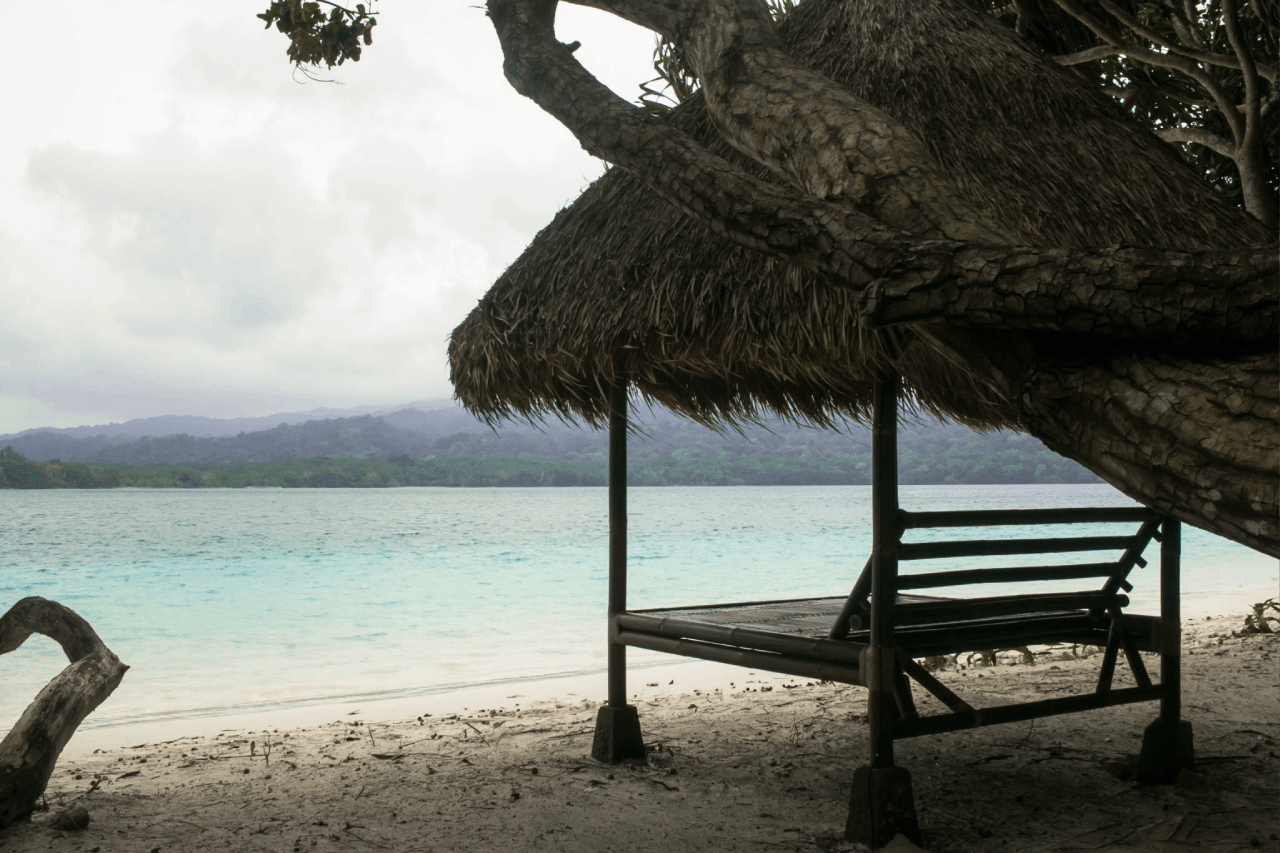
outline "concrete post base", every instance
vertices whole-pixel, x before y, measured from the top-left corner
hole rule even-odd
[[[618,706],[604,705],[598,711],[591,755],[594,760],[609,764],[633,761],[645,762],[646,756],[637,709],[630,705]]]
[[[849,814],[845,834],[846,840],[864,844],[875,850],[885,847],[899,832],[917,846],[923,844],[916,813],[910,773],[904,768],[898,767],[873,769],[865,766],[856,769],[851,793]]]
[[[1145,729],[1136,774],[1138,781],[1149,784],[1169,784],[1175,782],[1179,771],[1185,769],[1190,771],[1195,769],[1193,735],[1191,723],[1187,721],[1175,721],[1158,718]]]

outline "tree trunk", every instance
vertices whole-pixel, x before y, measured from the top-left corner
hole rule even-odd
[[[782,46],[761,0],[582,0],[673,37],[700,75],[712,120],[728,143],[779,178],[765,182],[716,156],[674,127],[622,102],[596,81],[554,37],[555,0],[489,0],[489,12],[503,45],[507,79],[571,129],[589,152],[626,169],[689,216],[741,245],[823,274],[832,284],[864,292],[868,327],[899,322],[899,338],[949,353],[954,367],[1001,399],[1012,421],[1143,503],[1269,554],[1280,555],[1277,516],[1278,367],[1274,356],[1280,269],[1271,234],[1254,219],[1222,202],[1158,140],[1120,114],[1104,95],[1032,52],[1015,35],[959,4],[930,0],[827,0],[829,27],[844,27],[867,41],[854,76],[837,82],[794,58],[804,45]],[[933,89],[966,81],[958,113]],[[1068,110],[1079,124],[1067,128],[1055,110]],[[1114,249],[1124,241],[1154,248]],[[1054,142],[1074,133],[1070,146]]]
[[[41,633],[59,642],[71,663],[43,688],[0,744],[0,828],[28,819],[45,789],[61,752],[81,722],[116,689],[128,668],[106,646],[85,619],[63,605],[37,597],[28,597],[19,601],[0,618],[0,656],[16,649],[33,633]]]
[[[1167,353],[1118,355],[1099,363],[1058,364],[1036,370],[1024,385],[1022,404],[1029,431],[1057,452],[1090,460],[1092,470],[1122,491],[1145,504],[1277,557],[1280,454],[1280,382],[1280,355],[1273,351],[1231,360],[1191,360]]]

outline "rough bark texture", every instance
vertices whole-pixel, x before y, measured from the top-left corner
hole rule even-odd
[[[587,2],[674,37],[699,73],[715,125],[732,145],[782,179],[774,184],[751,177],[666,124],[620,101],[596,81],[553,36],[554,0],[490,0],[489,11],[505,50],[507,79],[573,130],[587,150],[624,168],[710,231],[865,292],[868,324],[911,322],[915,342],[942,350],[1018,410],[1018,423],[1062,454],[1079,461],[1134,498],[1199,526],[1278,556],[1276,365],[1275,353],[1279,261],[1267,230],[1233,215],[1189,172],[1166,202],[1158,195],[1169,188],[1140,178],[1142,158],[1170,156],[1138,138],[1145,130],[1117,126],[1110,106],[1100,105],[1091,121],[1109,127],[1111,149],[1081,145],[1078,162],[1108,174],[1108,186],[1093,193],[1029,185],[1020,207],[1007,205],[987,187],[949,181],[930,149],[973,155],[972,147],[948,142],[964,128],[924,126],[913,131],[851,90],[805,68],[782,50],[758,0],[592,0]],[[994,26],[966,18],[960,3],[846,1],[869,39],[878,26],[919,29],[920,74],[899,84],[926,105],[929,75],[977,72],[953,67],[931,68],[928,37],[945,39],[965,28],[989,65],[975,105],[999,115],[1001,96],[1027,102],[1106,98],[1054,76],[1061,70]],[[1136,230],[1177,249],[1088,248],[1088,241]],[[1038,157],[1010,134],[1004,148],[976,156]],[[1096,127],[1061,127],[1090,141]],[[1065,242],[1016,247],[1053,234]],[[1043,213],[1024,203],[1041,192]]]
[[[1098,474],[1130,495],[1141,495],[1145,504],[1174,515],[1195,517],[1198,524],[1237,541],[1252,543],[1274,555],[1277,538],[1278,473],[1280,469],[1280,388],[1276,380],[1280,367],[1280,356],[1274,351],[1231,360],[1193,360],[1169,354],[1121,354],[1100,363],[1063,363],[1036,370],[1024,385],[1023,403],[1031,431],[1056,451],[1089,458]]]
[[[19,601],[0,618],[0,656],[16,649],[33,633],[41,633],[59,642],[71,663],[40,692],[0,744],[0,828],[29,818],[46,786],[61,752],[81,722],[116,689],[128,668],[106,646],[85,619],[63,605],[37,597],[28,597]]]
[[[934,278],[899,275],[876,282],[863,292],[867,321],[876,326],[906,322],[944,322],[955,326],[1054,331],[1118,338],[1131,338],[1231,351],[1250,344],[1275,341],[1280,333],[1280,291],[1274,247],[1192,252],[1176,252],[1128,247],[1103,250],[1036,249],[966,249],[957,251],[946,268],[930,270]]]

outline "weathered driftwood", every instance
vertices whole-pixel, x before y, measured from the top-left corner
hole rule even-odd
[[[86,620],[66,606],[38,597],[29,597],[19,601],[0,618],[0,656],[16,649],[33,633],[41,633],[59,642],[71,663],[40,692],[0,744],[0,828],[28,818],[45,789],[59,755],[81,722],[116,689],[128,668],[107,647]]]

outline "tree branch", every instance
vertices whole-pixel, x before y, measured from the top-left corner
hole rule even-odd
[[[880,222],[921,237],[1008,243],[1014,240],[966,203],[933,159],[925,145],[894,118],[793,59],[783,47],[767,5],[761,0],[719,0],[715,3],[680,0],[571,0],[616,14],[664,33],[679,32],[683,52],[699,79],[709,113],[722,138],[747,157],[814,197],[856,205]]]
[[[1100,5],[1115,18],[1135,33],[1174,53],[1204,64],[1240,70],[1244,66],[1238,53],[1234,56],[1177,44],[1165,38],[1130,15],[1110,0],[1099,0]],[[1257,71],[1273,81],[1277,79],[1277,69],[1260,63]]]
[[[0,618],[0,655],[17,649],[33,633],[42,633],[59,642],[71,663],[42,690],[0,743],[0,828],[28,818],[46,787],[61,752],[81,722],[116,689],[128,668],[106,646],[85,619],[63,605],[37,597],[22,598]]]
[[[904,278],[884,278],[862,291],[863,316],[874,327],[902,323],[942,322],[959,327],[1056,331],[1119,339],[1142,338],[1223,348],[1272,340],[1280,333],[1280,278],[1274,247],[1188,252],[1126,247],[1096,250],[971,247],[957,252],[949,269],[928,282]]]
[[[1193,127],[1172,127],[1156,130],[1156,135],[1166,142],[1175,143],[1193,143],[1205,146],[1228,158],[1235,158],[1237,151],[1237,147],[1234,143],[1203,128]]]
[[[1162,54],[1136,44],[1127,44],[1120,36],[1094,17],[1075,0],[1053,0],[1061,9],[1074,17],[1091,30],[1110,47],[1110,52],[1102,52],[1102,47],[1090,49],[1080,53],[1100,52],[1078,62],[1088,61],[1110,55],[1124,55],[1151,65],[1180,71],[1198,82],[1210,95],[1228,123],[1237,142],[1242,138],[1245,130],[1244,121],[1235,108],[1234,101],[1213,76],[1197,63],[1182,56],[1171,54]],[[1062,64],[1079,64],[1076,62],[1062,62],[1062,58],[1054,58]],[[1072,53],[1068,58],[1081,55]]]
[[[1244,84],[1245,130],[1239,141],[1235,160],[1239,169],[1246,209],[1270,228],[1274,228],[1277,221],[1276,201],[1265,179],[1263,166],[1261,100],[1257,65],[1241,30],[1236,0],[1222,0],[1223,18],[1229,41],[1238,58]]]
[[[888,227],[850,207],[784,189],[757,179],[713,154],[664,121],[622,101],[590,75],[553,36],[554,0],[490,0],[488,7],[506,57],[504,68],[511,84],[565,124],[591,154],[621,166],[693,219],[740,245],[824,275],[831,283],[855,289],[879,282],[867,303],[873,325],[904,322],[913,318],[992,328],[1043,329],[1167,341],[1191,341],[1233,349],[1274,331],[1278,262],[1271,248],[1196,254],[1150,249],[1125,253],[1112,249],[1043,250],[926,239]],[[1031,305],[1029,316],[1007,308],[1015,296]],[[1141,310],[1116,310],[1124,292],[1141,306]]]

